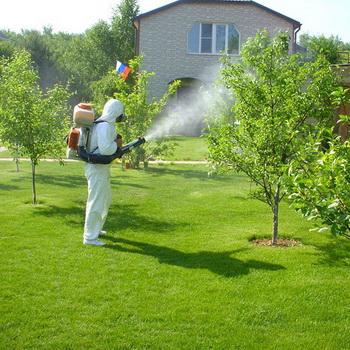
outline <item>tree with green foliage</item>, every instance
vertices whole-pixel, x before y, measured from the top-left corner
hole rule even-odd
[[[31,54],[31,59],[34,63],[38,71],[39,79],[39,83],[42,89],[53,87],[55,83],[57,83],[61,76],[55,58],[55,48],[53,44],[53,35],[51,27],[44,27],[42,32],[35,30],[22,30],[21,34],[12,36],[12,39],[19,50],[25,50]]]
[[[93,99],[92,86],[106,75],[115,67],[117,60],[125,62],[135,57],[135,29],[132,24],[132,19],[139,14],[139,5],[137,0],[121,0],[117,6],[111,10],[111,16],[110,21],[101,20],[88,29],[82,34],[70,34],[61,32],[54,34],[51,27],[44,27],[42,31],[32,30],[22,30],[20,34],[4,31],[9,37],[9,41],[0,42],[0,56],[10,57],[16,48],[25,50],[31,53],[31,58],[37,66],[40,78],[39,83],[42,88],[51,87],[56,83],[66,84],[70,80],[71,89],[76,92],[74,103],[78,101],[89,101]]]
[[[236,100],[231,115],[218,119],[216,123],[209,125],[210,133],[208,137],[209,157],[214,169],[218,171],[234,170],[246,173],[255,186],[251,193],[254,197],[268,204],[272,213],[272,242],[277,245],[278,237],[278,227],[279,205],[286,192],[283,187],[286,169],[297,151],[304,147],[305,140],[311,137],[318,140],[318,131],[321,125],[332,125],[332,107],[329,102],[335,83],[334,77],[327,61],[321,57],[315,62],[302,64],[300,55],[289,55],[290,36],[282,32],[272,38],[266,30],[258,33],[256,37],[248,39],[242,49],[240,62],[236,64],[228,57],[223,57],[222,82]],[[311,123],[312,119],[318,124]]]
[[[332,64],[342,63],[338,53],[341,51],[345,51],[349,50],[348,45],[344,44],[338,36],[331,36],[327,38],[323,35],[317,36],[311,36],[308,34],[301,34],[299,40],[300,45],[307,49],[306,58],[308,60],[315,61],[319,55],[322,55]]]
[[[42,31],[34,30],[23,30],[18,34],[14,32],[5,32],[10,39],[4,43],[0,42],[0,56],[7,57],[7,58],[12,56],[16,50],[27,50],[31,55],[31,59],[34,63],[38,71],[39,78],[39,83],[42,89],[53,87],[56,83],[63,82],[67,82],[68,80],[59,66],[59,58],[66,48],[69,41],[71,39],[72,35],[64,33],[53,34],[53,29],[50,27],[44,27]]]
[[[350,144],[347,139],[344,143],[338,134],[334,133],[333,128],[322,131],[327,141],[326,147],[322,147],[320,140],[309,138],[304,147],[294,154],[294,158],[290,164],[286,183],[290,192],[290,198],[292,201],[292,206],[310,220],[316,220],[316,226],[319,231],[329,230],[334,235],[342,235],[350,239]],[[333,92],[334,103],[337,105],[341,104],[350,105],[349,89],[339,88]],[[350,115],[341,115],[338,123],[349,123]]]
[[[124,106],[127,117],[127,123],[121,123],[118,127],[118,131],[123,137],[124,144],[133,140],[139,136],[144,136],[149,128],[156,118],[160,116],[170,96],[174,94],[180,82],[175,82],[169,85],[168,90],[160,100],[150,99],[147,92],[148,79],[156,73],[150,73],[144,70],[140,70],[141,57],[137,57],[127,63],[131,69],[129,77],[125,80],[120,76],[116,75],[115,71],[111,72],[109,76],[106,76],[108,87],[111,82],[114,82],[116,93],[114,93],[114,97],[122,102]],[[161,140],[156,141],[148,142],[144,145],[135,149],[130,154],[123,156],[131,162],[131,167],[137,169],[143,161],[150,157],[156,157],[162,154],[166,154],[175,144]],[[102,106],[104,101],[112,96],[106,95],[103,100],[101,94],[98,103]],[[99,86],[103,86],[103,81],[101,81]]]
[[[135,57],[135,30],[132,24],[131,19],[138,14],[139,10],[138,1],[134,0],[122,0],[112,14],[110,23],[101,20],[85,32],[85,34],[74,35],[63,50],[61,55],[58,59],[59,65],[68,77],[73,79],[73,85],[76,89],[81,100],[88,101],[93,99],[93,85],[97,82],[105,77],[116,65],[117,60],[125,62]]]
[[[88,101],[92,99],[90,86],[92,82],[100,79],[113,65],[113,61],[109,52],[112,50],[114,43],[110,34],[108,22],[100,21],[83,34],[77,34],[73,35],[64,48],[60,57],[58,57],[58,64],[67,77],[73,80],[72,87],[76,89],[80,100]]]
[[[18,147],[19,155],[27,157],[31,160],[32,172],[33,205],[37,203],[35,178],[36,172],[36,167],[41,159],[46,156],[50,156],[61,160],[64,143],[63,141],[68,129],[69,122],[68,109],[68,100],[70,96],[65,87],[57,85],[43,93],[38,83],[39,77],[28,52],[27,51],[16,52],[11,58],[0,58],[0,112],[1,116],[0,123],[0,139],[9,147]]]
[[[118,60],[123,62],[127,62],[131,59],[135,58],[135,29],[132,23],[133,18],[139,14],[140,9],[138,0],[122,0],[115,10],[113,16],[112,15],[111,32],[115,39],[116,45],[115,51],[118,53]]]
[[[9,57],[13,54],[15,50],[15,46],[12,40],[0,40],[0,57]],[[8,37],[11,37],[9,36],[14,34],[12,33],[7,31],[1,30],[2,33]]]
[[[114,68],[117,60],[125,63],[135,58],[135,30],[132,24],[132,19],[139,14],[139,6],[137,0],[123,0],[115,10],[111,20],[111,34],[115,42],[113,49],[112,60],[107,73],[101,76],[90,84],[90,88],[92,92],[92,99],[96,102],[101,103],[105,100],[105,96],[112,96],[117,90],[115,82],[115,71],[111,71],[111,67]],[[127,82],[130,83],[130,78]]]

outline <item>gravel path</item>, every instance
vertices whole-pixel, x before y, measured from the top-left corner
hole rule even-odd
[[[149,161],[149,164],[206,164],[209,162],[205,161],[166,161],[160,160],[158,161]],[[13,161],[13,158],[1,158],[0,156],[0,161]],[[55,159],[42,159],[39,161],[44,161],[51,162],[58,161]],[[71,162],[81,162],[80,160],[64,159],[63,158],[64,161]],[[23,158],[18,159],[21,161],[29,161],[29,159]]]

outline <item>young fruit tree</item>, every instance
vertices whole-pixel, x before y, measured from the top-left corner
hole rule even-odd
[[[32,178],[33,204],[37,203],[35,178],[36,170],[39,160],[46,156],[61,159],[64,143],[63,141],[68,129],[69,121],[68,111],[69,107],[67,102],[70,96],[66,89],[58,84],[52,89],[48,89],[44,94],[38,84],[39,76],[30,58],[30,54],[26,51],[17,52],[11,57],[7,59],[3,58],[0,61],[0,112],[1,116],[0,123],[0,138],[8,147],[18,147],[19,155],[30,159],[32,168]]]
[[[279,205],[286,192],[283,186],[286,170],[295,153],[299,151],[310,137],[317,139],[321,126],[330,126],[333,120],[330,95],[334,87],[335,81],[328,62],[320,57],[316,62],[303,63],[299,55],[290,53],[290,36],[285,33],[280,33],[273,37],[265,30],[257,33],[256,37],[248,39],[242,48],[240,61],[236,64],[230,57],[223,57],[222,61],[223,65],[221,82],[235,101],[230,112],[220,117],[213,118],[217,121],[209,125],[210,132],[208,136],[209,158],[215,171],[233,170],[245,173],[255,185],[251,194],[256,198],[268,204],[272,212],[272,242],[275,246],[278,242],[278,229]]]
[[[292,206],[310,220],[315,220],[316,227],[320,232],[329,230],[334,235],[339,235],[350,239],[350,144],[348,140],[342,140],[341,136],[333,132],[333,128],[328,130],[324,129],[324,138],[327,142],[320,143],[319,140],[310,139],[303,149],[300,150],[295,154],[294,159],[290,164],[287,184],[292,202]],[[346,107],[342,109],[345,111],[350,107],[350,89],[339,88],[335,90],[332,96],[335,104]],[[350,115],[342,114],[338,122],[341,126],[348,126]]]
[[[150,73],[145,70],[140,69],[140,65],[142,57],[137,57],[133,60],[130,60],[128,64],[132,72],[125,81],[121,76],[116,77],[113,71],[114,79],[111,80],[115,85],[115,90],[114,97],[123,103],[127,117],[127,121],[118,125],[118,132],[122,135],[124,143],[132,141],[139,136],[145,136],[147,131],[155,121],[155,119],[161,115],[169,99],[175,92],[180,83],[177,81],[169,85],[168,90],[159,100],[151,99],[148,94],[147,90],[148,80],[156,73]],[[124,157],[129,160],[132,168],[137,169],[139,168],[140,163],[151,157],[155,157],[161,155],[165,155],[175,147],[174,143],[160,139],[147,142],[141,147],[136,148]],[[108,75],[105,80],[108,82]]]

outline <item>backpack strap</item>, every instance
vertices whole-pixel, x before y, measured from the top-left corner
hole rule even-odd
[[[95,120],[94,122],[93,120],[93,125],[92,126],[96,124],[107,122],[105,123],[109,123],[108,122],[104,120]],[[94,150],[90,151],[90,155],[91,154],[97,150],[98,148],[97,146]]]

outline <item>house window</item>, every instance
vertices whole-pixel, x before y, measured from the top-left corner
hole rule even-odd
[[[239,54],[240,35],[236,28],[233,24],[198,23],[195,23],[188,33],[188,53],[215,54],[219,54],[223,51],[229,54]]]

